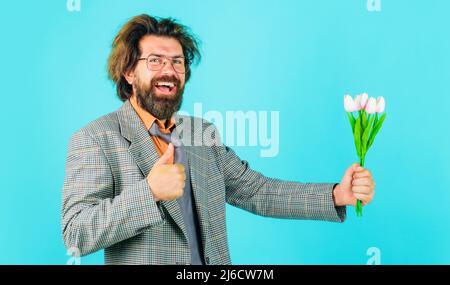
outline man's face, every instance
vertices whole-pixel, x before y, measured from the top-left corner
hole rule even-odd
[[[176,72],[180,65],[180,59],[182,62],[184,58],[182,48],[179,42],[175,38],[152,36],[146,36],[141,39],[140,44],[141,54],[140,58],[147,58],[151,54],[152,66],[145,60],[140,60],[130,78],[133,89],[133,96],[135,96],[139,105],[158,119],[168,119],[172,116],[174,112],[178,111],[181,105],[185,82],[185,73]],[[157,59],[163,62],[161,69],[157,70]]]

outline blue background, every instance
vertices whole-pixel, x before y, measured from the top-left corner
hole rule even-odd
[[[344,224],[310,221],[273,219],[256,216],[231,206],[227,206],[227,220],[232,261],[236,264],[365,264],[370,257],[365,253],[370,246],[380,248],[382,264],[435,264],[450,263],[450,251],[449,136],[450,72],[449,1],[432,1],[382,0],[381,12],[368,12],[365,0],[245,1],[139,1],[81,0],[81,12],[68,12],[65,0],[41,1],[5,1],[0,4],[1,119],[0,176],[0,264],[65,264],[69,258],[63,245],[60,224],[61,190],[64,177],[67,143],[72,133],[94,119],[121,107],[112,83],[107,80],[106,61],[114,35],[130,17],[143,13],[164,17],[171,16],[190,27],[202,41],[203,60],[194,70],[192,79],[187,86],[182,110],[192,112],[194,102],[202,102],[204,112],[211,110],[280,111],[280,151],[277,157],[261,158],[259,147],[234,147],[238,154],[254,168],[269,176],[305,182],[339,182],[346,168],[357,161],[349,124],[343,109],[343,95],[368,92],[370,96],[385,96],[387,119],[366,158],[366,167],[371,170],[377,185],[374,203],[364,208],[364,217],[357,220],[353,206],[348,208],[348,219]],[[101,251],[80,259],[82,264],[103,264],[103,255]]]

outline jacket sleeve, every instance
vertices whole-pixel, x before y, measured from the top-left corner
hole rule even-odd
[[[260,173],[251,169],[248,162],[239,158],[233,150],[222,144],[216,128],[215,135],[215,145],[212,146],[219,170],[223,173],[226,187],[226,202],[232,205],[251,212],[258,215],[277,218],[296,219],[321,220],[339,222],[344,222],[346,215],[346,206],[335,206],[334,204],[332,191],[336,183],[306,183],[286,181],[267,177]]]
[[[110,166],[103,151],[90,135],[82,131],[78,131],[72,137],[69,144],[62,198],[62,228],[63,238],[66,248],[76,248],[82,256],[110,246],[141,233],[148,228],[164,222],[159,207],[154,200],[146,179],[140,181],[130,187],[122,189],[121,194],[114,197],[114,181]]]

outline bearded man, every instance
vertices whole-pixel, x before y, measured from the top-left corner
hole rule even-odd
[[[66,248],[76,248],[82,256],[104,248],[106,264],[189,264],[200,265],[231,264],[227,237],[225,211],[227,203],[258,215],[280,218],[321,220],[344,222],[347,205],[355,205],[358,198],[366,205],[373,199],[375,184],[369,171],[354,163],[346,170],[340,183],[301,183],[271,178],[251,169],[247,161],[240,159],[232,149],[222,144],[218,132],[212,124],[199,118],[178,115],[186,85],[191,75],[191,64],[200,58],[197,41],[186,27],[171,19],[158,19],[145,14],[133,18],[122,27],[113,42],[108,64],[109,77],[115,83],[118,97],[125,103],[119,109],[96,120],[76,132],[70,139],[62,199],[62,232]],[[209,131],[212,141],[194,144],[195,138],[202,137],[205,130]]]

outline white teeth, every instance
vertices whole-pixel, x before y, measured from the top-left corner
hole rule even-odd
[[[157,82],[156,85],[159,86],[164,85],[162,86],[174,87],[174,83],[170,82]]]

